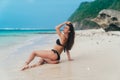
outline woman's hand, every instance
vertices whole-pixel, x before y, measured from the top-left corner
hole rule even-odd
[[[65,51],[67,52],[68,61],[73,61],[73,59],[71,58],[69,50]]]
[[[63,22],[62,24],[70,24],[72,22],[69,21],[65,21],[67,22]]]
[[[64,23],[66,24],[70,24],[72,22],[68,21],[66,22]]]

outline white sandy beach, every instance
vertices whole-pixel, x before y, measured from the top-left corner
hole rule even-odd
[[[23,66],[24,62],[28,57],[31,52],[35,49],[51,49],[53,45],[39,46],[34,46],[34,48],[32,49],[27,48],[22,48],[17,51],[14,52],[16,53],[9,56],[8,56],[7,60],[9,61],[5,60],[0,61],[0,80],[120,80],[120,37],[120,32],[107,32],[107,33],[100,29],[97,30],[93,29],[94,30],[90,30],[76,31],[75,45],[71,51],[71,55],[74,60],[75,61],[67,61],[67,57],[65,53],[63,52],[61,56],[61,62],[58,64],[45,64],[38,67],[23,71],[20,71],[21,67]],[[56,37],[54,37],[54,39],[50,42],[55,44]],[[35,63],[36,61],[36,60],[32,62]]]

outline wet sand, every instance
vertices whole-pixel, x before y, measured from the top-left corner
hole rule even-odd
[[[8,60],[4,60],[0,61],[0,76],[1,74],[0,80],[120,80],[120,37],[120,32],[109,32],[105,33],[102,29],[97,29],[99,30],[90,30],[76,31],[75,45],[74,45],[72,50],[70,51],[71,55],[74,60],[75,61],[68,61],[67,59],[67,55],[63,52],[61,56],[61,60],[59,64],[46,64],[30,69],[24,71],[20,71],[21,67],[23,66],[24,62],[28,57],[29,55],[33,50],[28,48],[22,48],[15,52],[14,53],[12,56],[8,56]],[[34,47],[34,49],[51,49],[52,44],[47,46],[42,47],[38,46]],[[33,63],[37,62],[38,58],[32,62]],[[50,41],[54,43],[54,38],[53,41]]]

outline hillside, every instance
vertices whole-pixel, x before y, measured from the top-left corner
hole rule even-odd
[[[95,23],[88,20],[95,17],[96,17],[101,10],[106,9],[111,9],[120,10],[120,0],[96,0],[92,2],[84,2],[80,4],[80,5],[76,10],[70,17],[71,18],[67,19],[73,22],[78,24],[77,25],[79,28],[76,29],[83,29],[94,28],[98,28],[99,26]]]
[[[112,9],[119,10],[120,12],[120,0],[115,0],[111,6],[109,7]]]

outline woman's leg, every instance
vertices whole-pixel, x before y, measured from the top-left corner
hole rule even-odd
[[[45,60],[44,59],[40,59],[38,63],[31,65],[30,68],[36,67],[41,65],[45,63]]]
[[[25,66],[21,69],[23,70],[29,67],[29,64],[36,56],[39,57],[47,59],[54,59],[54,61],[57,57],[57,55],[53,55],[55,54],[50,50],[43,50],[39,51],[36,51],[32,52],[32,53],[29,57],[27,61],[25,62]]]
[[[22,71],[27,69],[36,67],[41,65],[44,64],[45,60],[43,59],[39,59],[41,60],[37,63],[30,66],[28,64],[24,64],[26,65],[21,69]]]
[[[36,67],[41,65],[45,63],[52,64],[58,64],[60,62],[57,60],[53,61],[49,59],[42,59],[40,58],[39,62],[30,66],[30,68]]]
[[[31,54],[26,62],[27,63],[29,64],[36,56],[39,57],[43,58],[44,59],[50,59],[55,60],[57,58],[57,54],[56,56],[51,50],[43,50],[39,51],[35,51]]]
[[[49,59],[44,59],[45,61],[46,62],[50,64],[58,64],[59,62],[59,60],[55,60],[53,61]]]

